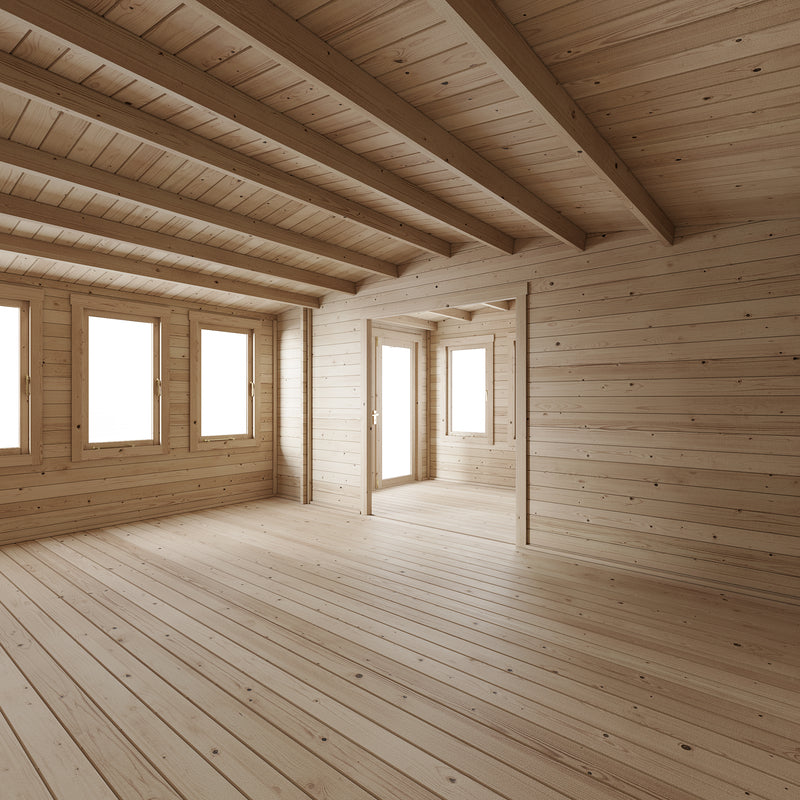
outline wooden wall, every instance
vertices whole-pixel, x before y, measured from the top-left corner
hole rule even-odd
[[[257,366],[257,389],[260,394],[260,418],[257,422],[259,446],[254,449],[189,452],[189,310],[198,309],[229,314],[221,309],[108,290],[95,295],[168,306],[172,318],[169,350],[170,408],[170,454],[148,457],[122,457],[73,463],[71,449],[71,319],[70,294],[88,294],[86,287],[38,279],[35,284],[44,288],[44,360],[43,463],[30,467],[0,467],[0,543],[104,526],[114,523],[265,497],[272,494],[272,317],[266,319],[259,342],[260,356]],[[0,295],[3,283],[32,283],[21,277],[5,274],[0,279]]]
[[[360,317],[402,312],[406,304],[456,291],[522,280],[529,281],[530,537],[536,547],[704,580],[782,593],[796,592],[800,575],[800,351],[800,218],[705,230],[683,230],[673,248],[648,241],[640,232],[594,237],[584,253],[535,240],[513,256],[496,256],[485,248],[469,247],[449,262],[434,258],[412,265],[398,282],[373,281],[355,297],[326,303],[316,316],[314,372],[337,377],[337,385],[315,380],[315,444],[331,436],[343,436],[339,458],[314,458],[315,497],[357,511],[359,507],[360,459],[358,378]]]
[[[301,501],[303,464],[303,396],[304,388],[302,318],[302,311],[297,307],[278,316],[277,337],[278,362],[277,369],[278,391],[278,405],[276,418],[278,433],[276,468],[278,481],[278,496]]]
[[[478,314],[469,322],[450,320],[440,323],[431,336],[432,375],[431,388],[431,467],[432,477],[506,487],[513,487],[515,483],[515,456],[512,423],[513,401],[512,351],[515,328],[514,312],[490,312]],[[494,336],[494,444],[446,435],[446,355],[445,348],[451,340],[487,336]]]

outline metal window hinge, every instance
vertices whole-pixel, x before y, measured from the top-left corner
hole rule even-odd
[[[157,397],[162,397],[162,380],[159,378],[155,378],[155,393]]]
[[[253,398],[255,397],[255,382],[250,380],[249,385],[250,397]]]
[[[26,374],[25,379],[25,393],[27,397],[31,397],[31,376]]]

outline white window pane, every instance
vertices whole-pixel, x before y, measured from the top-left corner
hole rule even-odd
[[[21,447],[20,415],[21,387],[20,346],[21,310],[17,307],[0,306],[0,449]]]
[[[152,441],[154,437],[154,323],[89,316],[88,334],[89,443],[140,441]]]
[[[382,420],[379,421],[382,426],[381,475],[384,480],[412,474],[412,444],[411,349],[407,347],[398,347],[382,345],[381,366],[382,384],[381,388]]]
[[[249,334],[201,329],[201,436],[246,435],[249,431],[248,419],[249,405]]]
[[[486,433],[486,348],[451,350],[451,430],[455,432],[472,433]]]

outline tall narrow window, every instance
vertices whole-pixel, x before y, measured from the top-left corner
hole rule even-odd
[[[493,443],[494,414],[493,409],[493,341],[477,340],[466,344],[451,344],[446,347],[447,397],[447,435],[476,438]]]
[[[227,331],[202,328],[200,348],[201,374],[201,434],[203,438],[245,436],[251,434],[252,422],[253,380],[252,375],[252,333]]]
[[[73,458],[77,460],[122,455],[149,455],[167,452],[167,383],[163,374],[163,351],[167,336],[168,309],[158,306],[129,303],[86,296],[73,296],[73,335],[76,347],[73,357]]]
[[[158,416],[158,356],[156,324],[152,321],[125,319],[89,315],[88,320],[88,437],[89,445],[134,442],[153,443],[157,436]]]
[[[486,414],[487,403],[486,368],[486,347],[451,350],[450,356],[451,432],[486,434],[487,423]]]
[[[28,373],[26,360],[27,341],[26,309],[22,304],[16,305],[0,305],[0,386],[0,452],[18,454],[24,451],[28,424],[26,383]]]
[[[0,465],[32,464],[41,461],[41,411],[42,339],[41,335],[43,294],[41,290],[2,284],[0,288]]]
[[[194,450],[225,446],[250,446],[255,444],[255,421],[257,400],[255,384],[256,334],[260,322],[253,320],[227,320],[223,317],[205,314],[191,314],[192,377],[191,396],[192,420],[191,443]]]

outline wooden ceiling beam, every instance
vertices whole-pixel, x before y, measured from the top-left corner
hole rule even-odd
[[[435,331],[438,329],[438,322],[432,321],[408,315],[399,315],[380,319],[375,321],[396,325],[403,327],[422,330]]]
[[[510,21],[491,0],[431,0],[431,5],[451,23],[457,26],[462,35],[487,59],[488,64],[562,136],[573,150],[597,175],[610,184],[631,212],[647,227],[670,245],[674,237],[674,227],[672,222],[558,81]]]
[[[481,304],[485,306],[497,310],[503,311],[507,311],[511,309],[513,301],[509,300],[500,300],[496,301],[486,301]]]
[[[235,279],[194,272],[173,267],[159,265],[137,259],[125,258],[103,253],[0,232],[0,250],[17,254],[90,267],[218,291],[273,301],[303,307],[316,308],[320,306],[320,298],[257,285]]]
[[[0,162],[49,178],[53,178],[98,192],[108,197],[121,198],[174,214],[186,219],[196,220],[262,239],[303,252],[392,277],[396,277],[398,273],[397,265],[287,230],[283,228],[185,197],[127,178],[8,140],[0,139]]]
[[[0,194],[0,213],[22,219],[163,252],[209,262],[272,277],[301,283],[325,289],[355,294],[357,288],[353,282],[334,277],[264,260],[256,257],[131,225],[84,214],[64,208],[6,194]]]
[[[0,84],[19,93],[72,113],[91,122],[131,136],[141,141],[191,160],[220,170],[237,178],[246,180],[285,196],[309,204],[436,254],[450,256],[452,247],[449,242],[412,227],[363,205],[310,183],[188,131],[10,55],[0,52]]]
[[[233,26],[250,45],[283,62],[316,85],[321,85],[383,127],[389,128],[448,168],[455,171],[561,240],[580,249],[585,246],[585,232],[497,167],[486,160],[415,107],[267,0],[257,3],[247,0],[187,0],[186,5],[209,12],[222,27]]]
[[[461,321],[466,321],[468,322],[472,320],[472,312],[460,309],[452,308],[446,308],[444,309],[436,309],[429,312],[429,313]]]
[[[56,37],[65,43],[93,54],[133,76],[142,79],[270,139],[275,142],[409,206],[468,236],[510,254],[514,249],[513,238],[464,211],[455,207],[297,121],[213,77],[69,0],[4,0],[4,9],[38,29]]]

